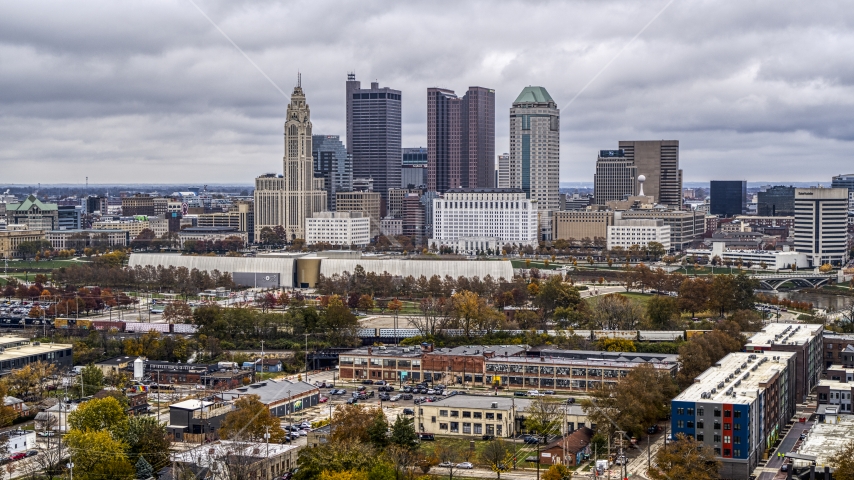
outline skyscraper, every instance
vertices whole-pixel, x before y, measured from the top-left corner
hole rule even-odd
[[[594,202],[599,205],[605,205],[608,201],[623,200],[635,194],[638,173],[633,161],[627,158],[623,150],[601,150],[597,158],[596,171],[594,178]]]
[[[521,188],[529,198],[538,201],[538,211],[558,210],[559,206],[559,142],[560,114],[554,101],[543,87],[528,86],[524,88],[512,105],[510,112],[510,155],[506,173],[499,173],[499,178],[507,178],[508,185],[502,185],[506,188]]]
[[[510,157],[509,153],[505,153],[498,156],[497,177],[497,181],[496,186],[499,188],[509,188],[510,180]]]
[[[712,180],[710,183],[710,208],[709,212],[713,215],[719,215],[725,217],[731,217],[746,214],[747,210],[747,202],[746,181],[720,181]]]
[[[794,203],[795,189],[791,186],[774,186],[758,193],[757,212],[758,216],[794,216]]]
[[[315,212],[326,210],[326,193],[323,189],[323,178],[314,178],[312,151],[312,125],[310,119],[310,110],[299,81],[292,94],[291,101],[287,108],[287,118],[284,128],[284,140],[283,175],[267,174],[256,178],[255,201],[255,239],[263,239],[259,232],[266,227],[273,228],[279,226],[283,227],[288,241],[299,238],[304,239],[306,220]]]
[[[679,168],[679,140],[657,140],[655,141],[620,141],[618,147],[624,151],[626,158],[632,160],[637,168],[637,176],[644,175],[646,179],[644,186],[644,194],[654,197],[656,202],[678,209],[682,208],[682,172]]]
[[[439,88],[427,88],[428,168],[428,191],[444,192],[453,188],[487,188],[494,185],[495,155],[495,95],[494,90],[481,87],[471,87],[461,99],[451,90]]]
[[[353,180],[352,169],[352,158],[337,135],[312,135],[312,153],[314,164],[314,177],[323,179],[327,197],[327,205],[330,210],[335,210],[335,194],[339,191],[348,191],[352,189]]]
[[[827,263],[836,266],[844,265],[848,257],[847,215],[848,199],[848,190],[844,188],[795,188],[795,219],[794,234],[796,251],[806,253],[810,267],[817,267]]]
[[[389,188],[399,188],[401,181],[401,114],[402,96],[400,91],[386,87],[380,88],[378,82],[372,82],[370,89],[362,89],[360,82],[355,79],[355,74],[350,73],[346,85],[346,112],[347,148],[352,157],[354,178],[372,178],[375,191],[381,193],[384,210]]]

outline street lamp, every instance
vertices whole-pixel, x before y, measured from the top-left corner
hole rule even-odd
[[[66,464],[66,467],[69,468],[70,472],[70,479],[73,480],[73,470],[74,464],[71,462],[70,462]]]

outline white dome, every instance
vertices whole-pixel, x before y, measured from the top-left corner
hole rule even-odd
[[[641,183],[645,182],[646,178],[645,175],[642,175],[638,176],[638,182],[642,182]]]

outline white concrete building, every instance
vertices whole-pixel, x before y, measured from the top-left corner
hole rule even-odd
[[[658,242],[664,246],[665,251],[671,251],[671,235],[670,226],[664,225],[664,221],[660,219],[650,220],[629,220],[615,219],[614,225],[608,226],[607,235],[607,247],[609,250],[618,246],[627,249],[634,245],[644,247],[653,242]]]
[[[794,229],[795,249],[806,254],[810,267],[817,267],[828,263],[835,266],[844,265],[848,257],[848,246],[847,224],[849,191],[844,188],[796,188],[795,193],[795,225]]]
[[[720,257],[723,261],[730,260],[734,265],[740,262],[744,265],[750,264],[755,265],[760,265],[765,262],[767,269],[773,270],[788,269],[793,263],[799,268],[808,268],[807,254],[801,252],[791,251],[743,250],[727,249],[724,242],[712,242],[712,250],[702,249],[690,249],[685,252],[690,256],[708,257],[710,260],[716,256]]]
[[[364,246],[370,243],[370,218],[361,212],[341,211],[343,212],[319,212],[306,219],[306,243],[310,245],[321,243],[328,243],[332,245],[353,245]]]
[[[148,220],[104,220],[102,221],[97,221],[92,223],[92,229],[97,230],[122,230],[128,232],[129,236],[131,240],[135,239],[143,230],[151,228]]]
[[[522,190],[506,188],[481,188],[477,189],[451,189],[444,196],[433,200],[433,237],[427,245],[455,245],[459,240],[469,238],[496,238],[501,244],[536,245],[538,224],[537,217],[537,201],[528,199]]]
[[[389,238],[398,236],[403,235],[403,219],[387,217],[381,220],[381,234]]]

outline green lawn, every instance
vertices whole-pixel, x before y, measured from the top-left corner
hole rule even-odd
[[[26,261],[20,260],[7,262],[10,273],[14,269],[18,271],[31,270],[50,270],[75,264],[78,261],[72,260],[43,260],[38,262],[31,260]],[[5,264],[0,264],[0,268],[5,268]]]
[[[639,302],[644,307],[654,295],[650,294],[634,292],[626,292],[617,292],[618,294]],[[585,299],[587,302],[595,304],[601,296],[596,297],[590,297]]]

